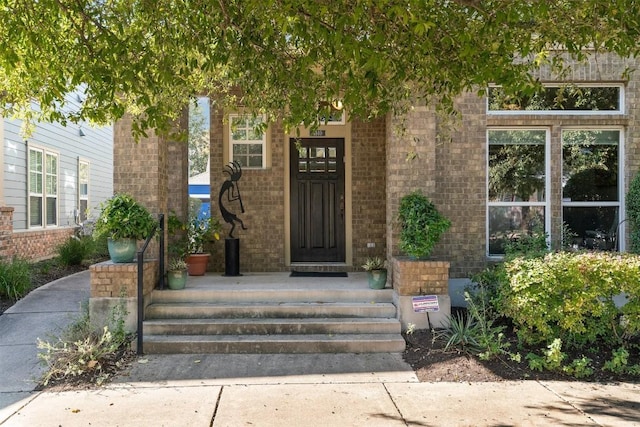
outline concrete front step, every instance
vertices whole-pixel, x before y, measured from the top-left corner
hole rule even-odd
[[[238,287],[237,289],[227,287],[211,289],[187,288],[183,290],[153,290],[151,303],[160,303],[202,302],[207,301],[211,302],[222,301],[226,303],[273,302],[355,302],[391,302],[393,298],[393,289],[373,290],[365,288],[329,289],[292,288],[284,289],[270,289]]]
[[[201,302],[199,303],[178,303],[150,304],[145,311],[145,318],[150,319],[162,319],[181,318],[185,319],[206,318],[296,318],[339,317],[394,318],[396,314],[396,307],[391,303],[304,303],[300,302],[231,304],[227,303],[217,303]]]
[[[152,319],[144,322],[144,333],[151,335],[240,335],[323,334],[401,334],[401,326],[397,319],[383,318],[260,318],[231,319]]]
[[[391,352],[395,353],[404,351],[405,343],[400,334],[350,334],[328,335],[245,335],[236,336],[180,335],[176,336],[166,335],[144,335],[144,350],[148,353],[164,354],[231,353],[360,353]]]
[[[190,277],[185,290],[154,290],[145,311],[145,320],[143,325],[144,353],[323,353],[402,352],[406,344],[401,334],[401,324],[396,315],[392,289],[376,290],[368,289],[365,273],[350,273],[348,278],[291,278],[281,273],[257,273],[234,277],[214,276]]]

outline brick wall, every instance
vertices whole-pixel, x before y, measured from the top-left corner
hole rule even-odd
[[[397,216],[400,199],[405,195],[420,189],[428,197],[440,208],[436,185],[436,116],[433,110],[424,106],[417,106],[402,117],[386,116],[386,168],[387,172],[386,189],[386,224],[387,258],[399,255],[398,246],[399,228],[397,224]]]
[[[13,232],[12,218],[13,214],[13,208],[9,207],[0,207],[0,258],[10,259],[16,257],[31,261],[38,261],[56,256],[58,247],[74,234],[75,227],[64,227],[36,230],[32,230]]]
[[[385,144],[386,128],[385,118],[364,122],[356,120],[352,122],[352,193],[353,265],[355,269],[359,269],[368,256],[386,257],[386,180],[385,176],[386,158],[387,153]],[[366,247],[368,243],[372,243],[376,246],[372,248]]]
[[[240,272],[259,271],[281,271],[285,270],[284,261],[284,214],[285,150],[286,145],[283,128],[276,123],[269,127],[268,151],[271,160],[265,169],[243,169],[241,178],[238,183],[245,212],[241,214],[239,204],[233,205],[235,212],[248,229],[243,231],[237,223],[233,236],[240,239]],[[223,112],[212,107],[211,112],[211,178],[211,203],[212,215],[220,218],[218,199],[221,185],[229,176],[222,172],[226,164],[223,152],[225,122]],[[220,241],[213,244],[211,248],[212,255],[209,269],[215,271],[224,271],[224,240],[228,235],[231,226],[223,221],[223,230]]]
[[[450,274],[452,278],[468,277],[469,274],[483,269],[486,261],[485,251],[486,209],[486,120],[484,101],[472,94],[466,94],[458,99],[456,106],[461,114],[461,122],[440,120],[438,124],[438,132],[447,136],[442,138],[436,146],[436,194],[433,200],[441,213],[451,220],[452,226],[442,237],[441,241],[435,246],[433,256],[439,259],[445,259],[451,263]]]
[[[137,295],[137,263],[114,263],[110,261],[95,264],[90,266],[90,291],[91,298],[135,298]],[[143,294],[147,295],[152,291],[158,281],[158,265],[157,261],[145,261],[143,265]]]
[[[438,122],[438,132],[442,135],[450,135],[450,140],[445,139],[436,144],[435,157],[436,190],[432,197],[441,212],[451,219],[452,226],[435,249],[434,257],[451,261],[450,274],[452,278],[463,278],[481,270],[487,263],[486,252],[486,127],[540,126],[550,129],[550,146],[551,186],[549,190],[552,244],[557,248],[560,242],[562,221],[561,191],[561,167],[562,157],[561,132],[563,128],[575,126],[587,127],[610,126],[621,126],[625,133],[624,149],[624,182],[626,192],[630,181],[640,168],[640,135],[638,125],[640,119],[639,86],[640,77],[636,72],[626,84],[625,101],[627,114],[623,115],[549,115],[487,116],[485,100],[473,94],[464,94],[457,99],[457,106],[461,114],[461,121],[450,126],[443,122]],[[633,61],[606,54],[599,55],[597,61],[577,66],[567,79],[579,82],[620,82],[620,73]],[[553,81],[554,77],[549,69],[543,68],[536,77],[542,81]],[[431,186],[427,181],[425,188]]]
[[[398,295],[403,296],[434,295],[448,295],[449,263],[444,261],[418,261],[395,257],[392,259],[393,281],[393,286]]]

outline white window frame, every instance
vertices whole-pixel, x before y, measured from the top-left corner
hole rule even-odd
[[[243,165],[242,169],[266,169],[267,153],[267,131],[262,133],[262,138],[254,140],[253,139],[235,140],[233,137],[234,132],[233,123],[234,119],[242,118],[243,117],[250,118],[254,117],[250,114],[234,113],[229,115],[228,119],[229,145],[229,157],[230,161],[234,161],[234,145],[261,145],[262,147],[261,166],[258,167],[254,166]],[[261,119],[263,123],[266,122],[266,117],[262,115],[255,116]],[[244,126],[248,133],[250,127]]]
[[[542,115],[546,116],[553,115],[571,115],[582,116],[605,115],[618,115],[625,114],[625,86],[621,83],[573,83],[567,82],[566,84],[578,87],[615,87],[619,88],[619,110],[489,110],[489,101],[488,90],[485,99],[485,108],[487,115],[501,115],[505,116],[522,115]],[[543,87],[547,88],[560,87],[564,85],[561,83],[544,83]],[[500,87],[499,85],[490,85],[491,88]]]
[[[90,161],[78,158],[78,190],[77,199],[78,203],[77,222],[81,222],[84,218],[86,219],[89,215],[82,211],[82,201],[86,201],[87,210],[89,207],[90,177]],[[86,166],[86,182],[83,179],[82,168]],[[86,194],[83,194],[82,187],[86,183]]]
[[[549,237],[549,231],[551,227],[550,208],[551,190],[551,176],[550,147],[551,129],[548,127],[532,126],[514,127],[496,127],[487,127],[485,140],[486,148],[486,162],[485,166],[486,174],[486,184],[485,182],[487,204],[486,209],[486,222],[485,253],[488,259],[502,259],[505,254],[490,254],[490,207],[526,206],[537,207],[543,207],[545,220],[544,231]],[[510,202],[501,202],[503,201],[491,202],[489,198],[489,135],[491,131],[540,131],[545,130],[545,145],[544,149],[545,155],[545,200],[541,202],[526,202],[522,201]],[[550,244],[548,236],[546,244]]]
[[[618,246],[618,252],[624,252],[626,248],[624,236],[625,236],[625,221],[622,220],[626,218],[624,192],[625,185],[624,180],[624,164],[625,160],[624,155],[625,152],[624,147],[625,136],[623,128],[618,126],[567,126],[562,128],[560,132],[561,146],[561,153],[564,149],[564,131],[573,131],[578,130],[583,131],[614,130],[619,132],[618,151],[618,201],[602,201],[598,202],[580,201],[571,202],[565,201],[561,194],[561,217],[564,224],[564,207],[618,207],[618,228],[617,232]],[[563,176],[564,157],[560,157],[561,176]]]
[[[36,146],[28,145],[27,150],[27,187],[28,191],[27,206],[27,224],[28,228],[38,228],[57,227],[59,223],[59,213],[60,209],[59,202],[59,189],[60,181],[59,177],[60,167],[60,158],[59,153]],[[31,151],[42,153],[42,170],[39,174],[42,191],[41,193],[35,193],[31,191],[31,186],[32,180],[31,176],[32,172],[31,167]],[[31,197],[37,197],[41,199],[41,224],[31,225]],[[55,198],[55,223],[47,224],[47,199]],[[50,173],[47,168],[47,161],[48,157],[54,157],[56,160],[56,174]],[[47,183],[49,177],[55,177],[55,194],[51,194],[47,192]]]

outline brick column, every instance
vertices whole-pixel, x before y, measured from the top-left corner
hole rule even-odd
[[[13,229],[12,220],[14,209],[13,207],[0,207],[0,258],[11,259],[15,254],[14,244],[12,244],[12,239]]]
[[[188,145],[186,141],[175,141],[148,131],[148,137],[135,141],[131,133],[132,125],[131,118],[127,116],[114,124],[114,191],[128,193],[149,210],[155,218],[161,213],[168,215],[170,210],[174,210],[177,214],[186,214],[188,199]],[[134,285],[137,281],[137,264],[124,264],[118,265],[108,262],[92,266],[91,282],[90,315],[94,324],[98,327],[108,324],[112,310],[120,304],[124,304],[127,312],[126,324],[127,330],[135,330],[135,320],[137,316],[137,297]],[[146,300],[158,280],[157,261],[145,261],[145,275],[144,295]],[[158,245],[155,239],[150,245],[145,255],[146,260],[158,260]],[[189,116],[184,114],[176,124],[176,128],[185,127]]]
[[[389,115],[387,119],[387,161],[386,165],[387,211],[387,258],[392,260],[390,277],[394,291],[394,302],[404,331],[411,325],[419,329],[448,326],[447,317],[451,311],[451,302],[448,293],[448,262],[415,261],[398,258],[399,228],[397,224],[398,207],[402,197],[416,190],[420,190],[438,206],[437,181],[437,119],[434,110],[424,105],[418,105],[401,117]],[[416,313],[413,308],[412,298],[419,295],[437,295],[440,309],[437,313]]]
[[[433,110],[423,105],[417,106],[402,117],[388,115],[386,127],[387,136],[386,159],[386,183],[387,211],[386,215],[387,233],[387,250],[388,258],[394,255],[398,255],[398,244],[399,230],[396,225],[398,209],[401,197],[418,189],[431,199],[435,199],[436,183],[436,117]]]

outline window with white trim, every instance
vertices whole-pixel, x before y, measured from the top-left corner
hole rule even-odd
[[[618,241],[621,203],[619,174],[622,139],[622,132],[618,129],[563,129],[562,134],[563,157],[562,162],[562,209],[565,245],[577,249],[602,250],[619,250]]]
[[[238,161],[243,168],[250,168],[258,169],[266,167],[266,137],[264,116],[242,115],[233,114],[229,116],[229,126],[231,161]]]
[[[85,221],[87,218],[88,209],[89,205],[89,162],[83,160],[79,160],[78,163],[78,218],[80,222]]]
[[[53,226],[57,225],[58,213],[58,154],[30,146],[29,151],[29,227],[40,227]]]
[[[488,145],[488,192],[487,215],[488,229],[487,249],[489,256],[504,254],[504,247],[507,242],[518,240],[521,236],[544,231],[546,226],[548,196],[548,145],[549,133],[547,129],[489,129],[487,133]]]

